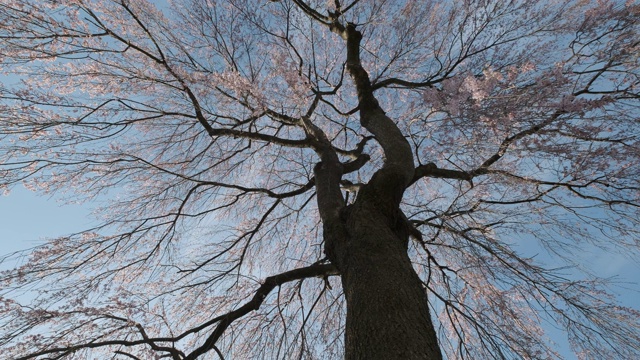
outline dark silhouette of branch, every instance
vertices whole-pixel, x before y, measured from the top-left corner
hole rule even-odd
[[[332,275],[337,275],[338,271],[334,265],[330,264],[316,264],[306,267],[292,270],[266,278],[262,285],[255,291],[253,298],[239,308],[221,316],[217,317],[206,323],[209,326],[214,323],[219,323],[213,332],[201,346],[186,356],[183,360],[192,360],[214,348],[217,341],[228,327],[236,320],[253,311],[257,310],[271,291],[275,288],[287,282],[313,277],[326,277]]]

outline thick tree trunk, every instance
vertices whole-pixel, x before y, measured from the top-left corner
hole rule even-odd
[[[418,360],[442,360],[433,323],[430,317],[426,292],[412,266],[406,250],[411,227],[399,208],[404,192],[413,179],[415,169],[411,146],[393,120],[387,116],[375,97],[367,71],[363,68],[360,57],[360,43],[362,35],[353,24],[342,25],[336,20],[330,27],[346,41],[347,52],[346,67],[357,90],[361,125],[373,135],[384,151],[384,164],[360,190],[354,204],[346,207],[339,188],[344,169],[327,138],[311,125],[307,127],[309,135],[318,141],[316,148],[322,159],[315,169],[319,210],[323,221],[326,254],[340,272],[347,305],[345,359],[350,360]]]
[[[441,360],[442,356],[438,345],[433,323],[430,317],[426,293],[410,262],[407,252],[408,235],[405,219],[398,210],[394,213],[398,216],[388,216],[384,205],[373,199],[367,199],[371,195],[365,191],[359,195],[355,204],[349,207],[343,217],[348,235],[344,242],[335,244],[333,255],[341,272],[342,283],[347,303],[346,338],[346,359],[389,360],[426,359]]]

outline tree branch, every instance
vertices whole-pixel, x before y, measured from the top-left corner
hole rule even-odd
[[[378,89],[394,85],[404,88],[414,88],[433,87],[433,85],[438,83],[443,80],[442,78],[435,81],[429,80],[422,82],[416,82],[408,81],[396,78],[389,78],[373,84],[372,87],[373,90],[378,90]]]
[[[423,177],[440,178],[454,179],[463,180],[467,181],[473,186],[471,174],[463,171],[439,168],[433,163],[427,163],[429,164],[420,165],[415,169],[414,176],[409,185],[411,185]]]
[[[252,311],[259,309],[264,300],[273,289],[285,283],[312,277],[325,277],[338,274],[337,268],[332,264],[315,264],[310,266],[292,270],[266,278],[264,282],[256,291],[251,300],[239,308],[215,319],[211,323],[218,322],[218,325],[212,334],[207,339],[204,344],[185,357],[184,360],[192,360],[214,348],[215,344],[229,326],[236,320],[242,317]]]

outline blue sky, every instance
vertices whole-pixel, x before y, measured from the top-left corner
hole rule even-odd
[[[67,234],[82,230],[91,224],[90,210],[87,206],[75,205],[66,205],[53,198],[40,196],[18,185],[11,192],[9,196],[0,196],[0,255],[38,245],[44,238]]]

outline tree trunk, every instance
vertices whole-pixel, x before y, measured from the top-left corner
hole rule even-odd
[[[362,35],[353,24],[342,25],[337,21],[331,24],[331,29],[346,41],[347,52],[346,67],[357,89],[360,124],[372,134],[384,151],[384,164],[360,190],[355,203],[345,207],[340,190],[340,181],[344,169],[327,138],[311,127],[309,131],[318,141],[316,148],[322,159],[315,169],[318,204],[324,228],[325,251],[329,259],[339,269],[347,303],[345,355],[346,360],[413,360],[442,360],[433,323],[430,317],[426,292],[408,257],[407,249],[408,239],[412,228],[399,208],[404,192],[411,182],[415,171],[411,146],[393,120],[387,116],[375,97],[367,71],[363,68],[360,57],[360,43]]]
[[[348,207],[343,216],[347,237],[343,242],[336,242],[333,255],[341,272],[342,285],[345,292],[347,306],[345,359],[387,360],[398,359],[421,359],[438,360],[442,358],[433,324],[430,317],[426,293],[410,262],[407,251],[408,233],[406,220],[398,208],[394,210],[395,216],[386,215],[390,212],[378,201],[379,197],[374,192],[364,189],[359,194],[356,203]]]

